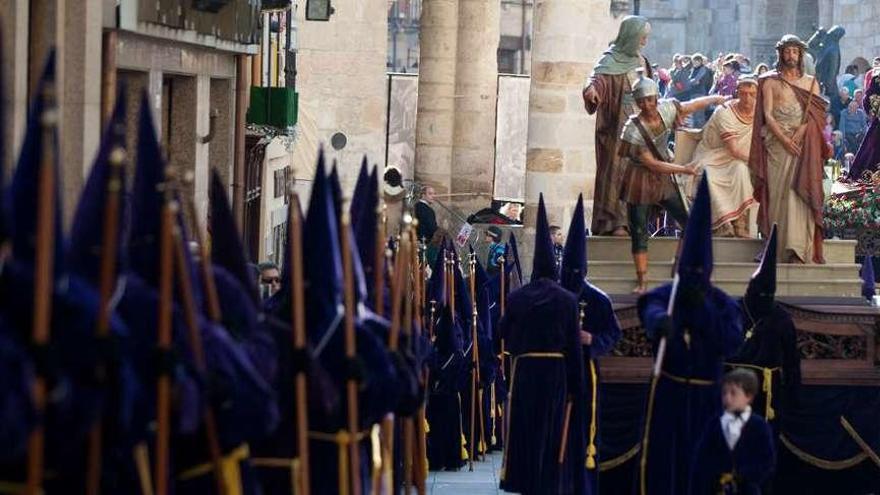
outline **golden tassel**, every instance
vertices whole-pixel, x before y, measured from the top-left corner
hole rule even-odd
[[[772,406],[772,389],[773,369],[764,367],[763,370],[763,386],[762,388],[766,395],[766,399],[765,416],[768,421],[775,418],[775,412]]]
[[[597,382],[598,378],[594,360],[590,359],[589,362],[590,367],[591,383],[592,396],[591,401],[591,418],[589,436],[589,442],[587,450],[586,468],[591,470],[597,467],[596,459],[597,453],[597,449],[595,444],[595,440],[597,432],[597,390],[598,386]]]

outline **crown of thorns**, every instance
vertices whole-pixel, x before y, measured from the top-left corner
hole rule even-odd
[[[783,36],[781,40],[776,43],[776,49],[779,50],[791,45],[797,46],[803,50],[807,49],[806,43],[802,41],[799,37],[795,35],[788,34]]]

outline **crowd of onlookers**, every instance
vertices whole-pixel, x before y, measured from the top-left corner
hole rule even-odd
[[[753,67],[749,57],[739,53],[719,54],[715,60],[710,60],[700,52],[692,55],[674,54],[672,67],[668,69],[654,65],[653,75],[665,97],[686,101],[699,97],[714,94],[729,96],[734,94],[738,77],[743,74],[753,74],[759,77],[769,70],[768,64],[760,63]],[[825,131],[825,138],[834,151],[834,159],[844,163],[851,161],[864,137],[869,124],[869,117],[863,108],[864,90],[871,72],[860,74],[857,65],[849,65],[837,79],[838,96],[831,98]],[[687,123],[690,127],[702,128],[711,114],[711,110],[705,113],[700,112],[690,117]],[[880,68],[880,57],[874,57],[872,65],[873,70]]]
[[[752,62],[747,56],[738,53],[720,54],[713,60],[698,52],[692,55],[682,54],[675,54],[673,58],[673,66],[667,69],[654,66],[654,77],[665,97],[685,101],[712,94],[731,96],[735,93],[737,79],[743,74],[754,74],[759,76],[769,69],[765,63],[752,67]],[[699,112],[689,117],[688,125],[700,129],[706,122],[712,110],[708,112]]]
[[[837,79],[838,95],[831,98],[825,131],[826,140],[830,143],[834,151],[834,159],[844,163],[851,162],[861,143],[870,122],[870,118],[864,110],[865,87],[871,74],[870,69],[865,75],[859,74],[857,66],[851,65]],[[880,57],[875,57],[873,61],[873,69],[880,69]]]

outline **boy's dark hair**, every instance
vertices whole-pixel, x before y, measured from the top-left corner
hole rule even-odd
[[[735,368],[723,376],[721,383],[722,387],[725,385],[735,385],[741,388],[746,395],[750,397],[755,397],[758,391],[758,380],[757,376],[752,370],[744,368]]]
[[[556,225],[551,225],[549,228],[549,230],[551,234],[561,230],[561,227]]]
[[[273,269],[281,271],[276,263],[270,261],[266,261],[261,263],[257,265],[260,273],[267,270]]]

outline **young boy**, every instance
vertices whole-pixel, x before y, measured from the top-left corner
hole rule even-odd
[[[742,494],[760,495],[764,484],[769,480],[774,470],[776,457],[772,432],[767,422],[752,410],[750,405],[758,390],[757,376],[750,369],[736,368],[725,375],[722,380],[722,400],[724,411],[720,418],[712,419],[705,429],[695,451],[690,488],[691,495],[727,494]]]
[[[504,255],[505,245],[501,242],[502,232],[500,228],[493,225],[488,228],[484,240],[490,243],[486,266],[489,274],[492,275],[500,271],[500,258]]]

